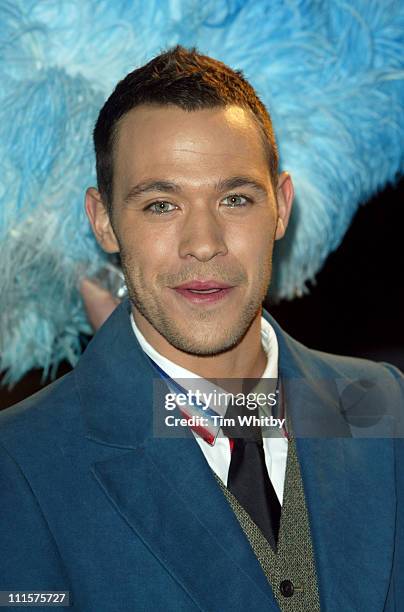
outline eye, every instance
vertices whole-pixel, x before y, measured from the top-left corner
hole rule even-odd
[[[166,201],[156,201],[146,207],[145,211],[146,210],[151,213],[159,215],[168,213],[176,209],[176,206]]]
[[[252,202],[252,199],[246,196],[236,194],[232,194],[228,196],[222,201],[224,201],[228,200],[229,203],[226,206],[230,208],[237,208],[244,207],[248,204]]]

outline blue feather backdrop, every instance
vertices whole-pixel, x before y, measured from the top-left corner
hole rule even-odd
[[[170,45],[192,46],[243,71],[272,114],[280,150],[282,167],[291,171],[296,191],[295,207],[287,237],[277,245],[272,295],[290,298],[306,291],[306,283],[318,272],[328,254],[339,245],[359,205],[402,172],[404,152],[404,77],[403,54],[404,6],[400,1],[381,0],[270,0],[151,0],[147,3],[131,0],[0,0],[0,247],[0,369],[8,370],[5,382],[16,382],[30,367],[44,368],[44,375],[52,374],[63,358],[75,364],[80,352],[79,334],[91,332],[77,287],[79,279],[100,269],[107,259],[93,237],[83,209],[84,190],[96,181],[91,135],[97,112],[119,79]]]

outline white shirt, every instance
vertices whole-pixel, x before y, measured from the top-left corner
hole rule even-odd
[[[288,443],[285,437],[278,438],[264,437],[263,442],[266,467],[276,493],[281,504],[283,499]],[[231,458],[229,439],[223,436],[218,436],[213,446],[209,444],[194,432],[194,436],[211,468],[226,486]],[[131,313],[130,317],[133,330],[142,349],[164,372],[174,380],[178,380],[190,378],[196,379],[201,377],[169,360],[154,349],[152,345],[148,342],[138,328]],[[261,316],[261,337],[262,345],[267,356],[267,363],[261,378],[278,379],[278,344],[275,332],[270,323]]]

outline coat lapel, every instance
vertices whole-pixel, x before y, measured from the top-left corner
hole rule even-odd
[[[92,471],[95,478],[120,515],[173,577],[191,597],[200,609],[209,611],[222,608],[224,602],[235,609],[255,609],[278,610],[270,588],[258,562],[232,511],[222,493],[199,447],[193,438],[158,438],[153,436],[153,408],[152,395],[154,372],[131,330],[129,316],[129,305],[126,301],[115,312],[91,342],[75,369],[75,374],[80,395],[88,439],[100,445],[118,448],[116,454],[106,460],[95,460]]]
[[[277,609],[264,575],[236,519],[214,479],[206,461],[194,439],[156,439],[118,458],[96,463],[94,467],[94,475],[119,513],[168,571],[188,593],[201,610],[238,609]]]
[[[295,427],[301,433],[296,441],[312,534],[322,608],[329,611],[356,611],[379,612],[384,609],[393,561],[396,502],[394,468],[394,439],[356,437],[356,428],[349,426],[343,416],[350,407],[340,399],[348,396],[338,392],[335,371],[327,368],[312,354],[282,331],[271,317],[265,314],[275,329],[279,344],[280,375],[285,382],[286,406]],[[345,388],[353,382],[347,378]]]
[[[393,440],[339,439],[298,439],[297,444],[309,514],[316,560],[321,600],[326,610],[379,612],[383,610],[389,585],[394,549],[395,505]]]

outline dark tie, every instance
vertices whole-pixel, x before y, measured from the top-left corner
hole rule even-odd
[[[257,440],[252,438],[233,438],[234,445],[232,450],[227,487],[261,530],[271,547],[276,550],[281,511],[281,506],[271,481],[268,475],[265,460],[262,438]]]
[[[241,427],[237,425],[237,413],[240,414],[240,410],[231,402],[226,413],[226,417],[230,416],[235,419],[235,425],[231,427],[223,427],[223,432],[232,439],[233,446],[231,454],[231,461],[228,476],[227,487],[261,530],[274,551],[276,551],[281,512],[281,506],[266,468],[261,427],[255,426]]]

